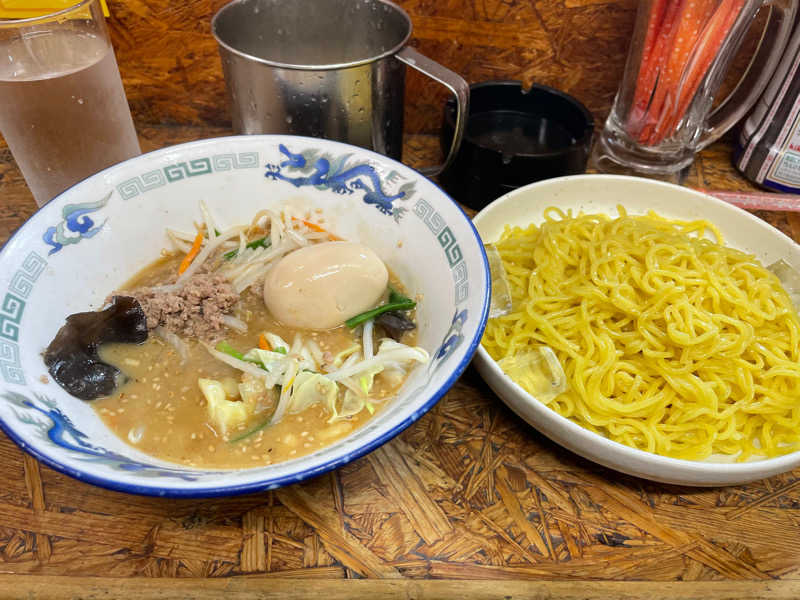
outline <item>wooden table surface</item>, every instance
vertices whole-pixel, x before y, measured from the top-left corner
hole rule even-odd
[[[711,598],[800,598],[800,470],[743,486],[706,489],[661,485],[618,474],[576,456],[543,438],[505,407],[471,367],[436,407],[392,442],[341,469],[305,483],[263,493],[225,499],[179,500],[140,497],[95,488],[43,467],[0,433],[0,598],[79,597],[187,598],[324,597],[329,600],[358,596],[424,598]],[[34,203],[6,147],[0,147],[0,245],[34,211]],[[699,156],[686,184],[715,189],[753,190],[730,166],[730,146],[720,142]],[[221,129],[164,126],[140,129],[143,150],[229,132]],[[406,161],[412,164],[432,163],[436,155],[435,139],[422,136],[407,139]],[[800,242],[800,215],[787,213],[758,214]]]

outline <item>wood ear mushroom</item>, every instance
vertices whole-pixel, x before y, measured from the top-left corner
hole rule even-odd
[[[125,296],[114,296],[111,305],[100,311],[77,313],[69,316],[45,351],[44,360],[50,374],[59,385],[72,395],[83,400],[92,400],[111,394],[123,376],[119,369],[102,361],[98,354],[98,348],[104,343],[142,343],[147,339],[148,333],[145,314],[137,299]]]

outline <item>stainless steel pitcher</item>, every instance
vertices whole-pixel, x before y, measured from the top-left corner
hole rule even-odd
[[[457,99],[456,132],[444,164],[421,170],[427,175],[438,174],[451,163],[460,145],[468,112],[469,86],[459,75],[422,55],[406,44],[412,32],[411,20],[405,11],[388,0],[234,0],[219,10],[212,20],[212,31],[218,43],[232,111],[234,131],[245,134],[284,133],[338,140],[374,150],[395,159],[401,160],[402,147],[405,64],[419,71],[448,87]]]

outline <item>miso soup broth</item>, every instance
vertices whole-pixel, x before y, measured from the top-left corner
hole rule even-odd
[[[341,242],[307,217],[261,212],[248,227],[217,232],[217,226],[201,225],[194,234],[177,234],[177,251],[164,251],[162,258],[140,271],[115,296],[135,298],[145,315],[149,334],[143,343],[106,343],[99,346],[99,361],[119,370],[113,393],[96,396],[92,405],[103,422],[121,439],[141,451],[161,459],[199,468],[247,468],[276,463],[312,453],[350,434],[379,412],[401,387],[409,370],[429,359],[426,350],[415,346],[414,301],[406,297],[404,288],[372,252],[358,245]],[[279,306],[281,321],[266,307]],[[320,288],[319,279],[326,279],[329,289]],[[207,237],[212,226],[217,236]]]
[[[239,442],[231,443],[209,423],[205,399],[197,383],[199,377],[220,380],[239,378],[240,372],[211,356],[200,342],[187,341],[188,356],[183,366],[176,350],[158,337],[152,336],[142,345],[110,344],[101,348],[100,357],[119,368],[130,380],[121,386],[116,394],[96,401],[93,406],[105,424],[117,435],[141,451],[163,459],[194,466],[229,468],[241,468],[269,464],[308,454],[326,446],[356,429],[372,416],[365,410],[345,420],[328,425],[329,415],[321,405],[312,406],[298,414],[290,414],[277,424],[265,428]],[[250,332],[273,331],[285,339],[291,339],[292,332],[274,321],[265,310],[260,297],[250,292],[244,292],[240,310]],[[324,351],[336,354],[352,346],[354,338],[344,326],[330,331],[304,333],[316,341]],[[257,345],[257,335],[232,333],[227,339],[233,348],[248,348]],[[376,396],[382,399],[389,397],[399,386],[392,386],[381,378],[376,381]],[[235,433],[241,435],[258,426],[260,416],[256,414],[235,429]],[[375,403],[376,413],[384,403]]]

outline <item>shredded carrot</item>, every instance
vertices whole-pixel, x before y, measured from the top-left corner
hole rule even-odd
[[[190,250],[184,258],[181,263],[178,271],[179,275],[188,269],[194,259],[200,251],[204,237],[202,233],[198,233],[194,240],[193,244]]]
[[[291,217],[294,221],[298,221],[303,224],[310,229],[317,232],[323,233],[327,233],[331,241],[334,241],[342,239],[328,231],[317,224],[304,219],[299,219],[295,217]]]
[[[260,349],[265,350],[270,350],[270,346],[264,334],[260,334],[259,336],[258,345]]]

